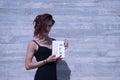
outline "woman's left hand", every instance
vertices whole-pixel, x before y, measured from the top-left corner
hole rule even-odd
[[[68,47],[68,40],[65,39],[64,42],[64,46],[66,50]]]

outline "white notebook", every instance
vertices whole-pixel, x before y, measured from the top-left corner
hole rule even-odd
[[[56,55],[56,57],[61,56],[61,58],[64,58],[65,56],[65,52],[64,41],[53,41],[52,44],[52,55]]]

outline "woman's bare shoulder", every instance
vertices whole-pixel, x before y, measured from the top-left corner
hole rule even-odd
[[[36,49],[36,45],[37,46],[35,42],[32,40],[33,41],[29,41],[28,44],[28,48]]]

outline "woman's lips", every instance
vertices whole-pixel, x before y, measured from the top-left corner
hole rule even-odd
[[[50,32],[46,30],[45,32],[48,33]]]

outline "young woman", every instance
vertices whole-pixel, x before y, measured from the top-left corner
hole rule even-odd
[[[34,27],[34,40],[29,43],[28,45],[26,57],[25,62],[26,71],[27,70],[38,68],[35,75],[34,80],[57,80],[56,68],[56,64],[61,60],[60,56],[58,57],[57,57],[54,55],[52,55],[52,41],[56,39],[54,39],[48,36],[50,35],[48,35],[51,29],[55,22],[53,19],[52,15],[50,14],[46,14],[48,13],[40,15],[39,15],[35,18],[34,23],[35,24]],[[65,49],[66,48],[68,47],[68,43],[66,39],[64,42]],[[32,60],[35,55],[36,61],[37,62],[33,62]]]

